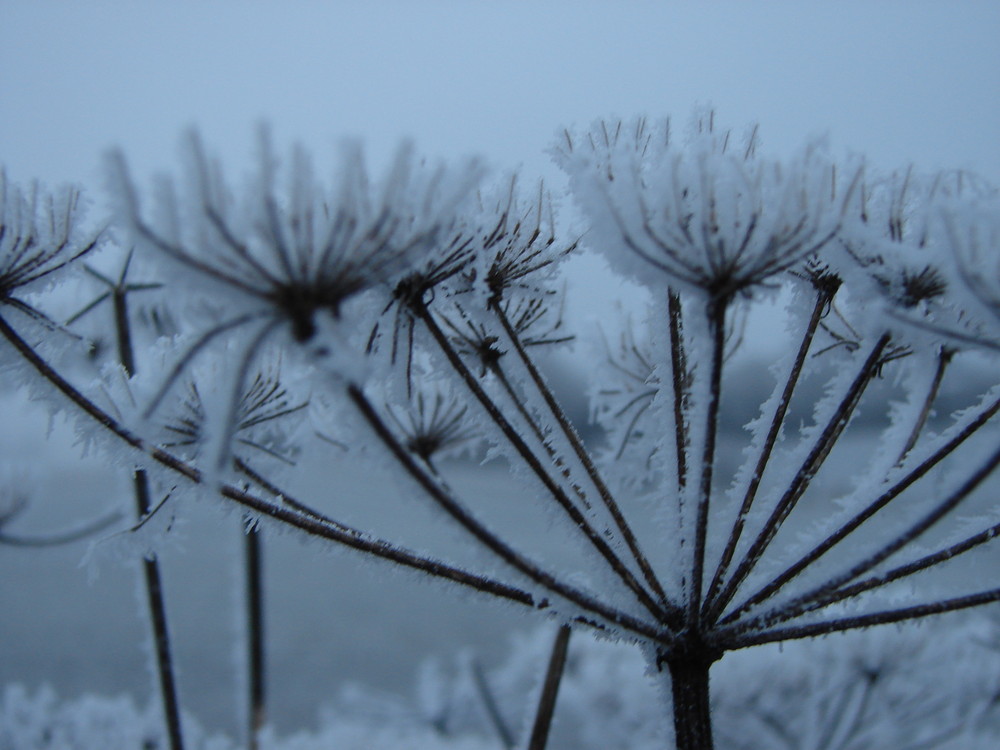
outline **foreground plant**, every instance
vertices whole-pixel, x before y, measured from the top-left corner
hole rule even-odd
[[[667,676],[678,749],[713,748],[710,668],[727,652],[966,609],[1000,599],[1000,589],[967,554],[990,543],[1000,529],[981,489],[1000,461],[994,422],[1000,403],[995,383],[952,416],[931,419],[954,362],[991,355],[997,337],[990,274],[969,273],[966,216],[996,217],[996,197],[990,190],[912,189],[919,177],[872,179],[861,164],[841,165],[814,144],[786,163],[761,157],[754,130],[742,144],[705,112],[679,144],[665,123],[600,123],[588,132],[567,135],[555,151],[588,222],[585,241],[650,290],[646,327],[623,334],[609,362],[610,382],[596,384],[614,439],[606,452],[585,445],[542,372],[536,351],[569,340],[561,328],[560,261],[577,248],[576,238],[563,239],[544,190],[524,199],[513,179],[468,201],[479,168],[431,168],[402,150],[382,182],[371,186],[356,151],[349,151],[333,191],[319,186],[300,153],[284,173],[265,143],[258,180],[238,199],[196,141],[190,145],[186,188],[167,187],[147,213],[120,157],[114,166],[122,220],[144,261],[167,269],[159,279],[195,327],[161,382],[135,391],[150,394],[135,419],[114,417],[52,365],[4,315],[0,331],[19,357],[161,482],[202,484],[256,519],[268,519],[518,605],[543,611],[561,624],[638,644],[653,669]],[[420,554],[336,521],[337,492],[302,504],[267,476],[247,477],[233,459],[246,383],[263,351],[274,347],[320,397],[319,432],[381,456],[399,469],[401,501],[429,500],[492,560],[483,573]],[[574,569],[546,562],[490,528],[480,507],[454,493],[439,453],[469,443],[473,431],[513,468],[511,480],[525,502],[541,503],[584,562]],[[205,421],[206,449],[187,459],[175,454],[150,429],[192,367],[220,352],[225,395]],[[740,359],[739,320],[752,308],[780,294],[787,305],[771,395],[747,395],[730,371]],[[720,424],[748,396],[761,404],[735,473],[728,471]],[[559,638],[528,746],[544,748],[569,630]],[[970,242],[977,257],[999,252],[978,230]],[[863,461],[845,453],[865,436],[875,445]],[[892,402],[873,384],[891,377],[897,385]]]

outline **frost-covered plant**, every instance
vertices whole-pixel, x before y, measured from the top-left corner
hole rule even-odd
[[[724,747],[799,750],[889,750],[893,748],[992,748],[1000,737],[1000,706],[997,701],[999,658],[990,638],[996,625],[981,617],[902,630],[879,629],[832,638],[801,641],[778,648],[773,646],[730,655],[721,661],[714,676],[718,734]],[[487,670],[472,653],[462,653],[450,662],[425,661],[413,697],[390,696],[359,686],[347,686],[323,712],[328,722],[344,716],[400,726],[436,728],[443,739],[469,736],[496,737],[501,745],[504,734],[532,718],[532,699],[540,689],[537,665],[551,645],[549,628],[515,635],[502,662]],[[643,656],[625,645],[577,638],[570,647],[560,689],[559,712],[552,730],[549,750],[633,750],[669,746],[670,725],[662,713],[656,682],[642,672]],[[928,678],[935,675],[946,683],[947,690],[927,690]]]
[[[713,747],[709,670],[730,651],[953,612],[1000,599],[996,581],[980,574],[975,555],[1000,529],[983,487],[1000,461],[996,445],[997,387],[973,394],[955,414],[932,420],[948,361],[996,356],[987,344],[994,279],[970,273],[968,255],[993,259],[1000,251],[972,217],[996,210],[989,193],[934,189],[912,174],[883,182],[812,143],[788,161],[763,156],[755,128],[742,144],[703,112],[686,139],[675,140],[667,123],[599,123],[588,132],[567,132],[555,151],[587,225],[582,235],[565,236],[544,188],[526,198],[512,179],[473,195],[479,167],[431,167],[402,150],[381,180],[370,181],[356,148],[349,149],[329,189],[318,182],[301,150],[284,167],[265,143],[257,178],[235,190],[193,139],[180,185],[167,179],[147,210],[120,157],[113,160],[120,220],[151,278],[178,307],[177,353],[133,420],[120,420],[57,369],[0,313],[0,331],[30,367],[110,439],[129,446],[129,458],[156,483],[198,485],[234,504],[254,522],[275,522],[550,616],[562,625],[526,741],[530,748],[544,748],[571,628],[635,644],[666,684],[678,749]],[[475,564],[454,565],[337,521],[337,489],[303,504],[270,476],[248,477],[233,460],[247,381],[265,348],[274,348],[314,394],[316,430],[398,478],[401,503],[417,496],[438,509],[481,552]],[[590,389],[618,400],[600,413],[622,427],[607,451],[585,445],[543,373],[535,352],[568,340],[561,320],[561,260],[585,243],[646,288],[650,301],[641,332],[606,332],[608,365],[623,378]],[[510,463],[512,496],[547,509],[551,543],[573,548],[576,563],[555,564],[550,548],[527,552],[516,535],[499,534],[487,521],[483,498],[461,498],[435,454],[466,438],[473,426],[492,456]],[[222,427],[206,432],[205,450],[177,455],[154,429],[192,370],[214,356],[223,363],[222,395],[211,404]],[[785,307],[770,395],[747,394],[730,363],[741,356],[739,331],[748,311],[777,298]],[[751,397],[760,407],[734,457],[719,432],[725,415]],[[892,380],[893,401],[871,384]],[[589,377],[609,368],[586,364]]]

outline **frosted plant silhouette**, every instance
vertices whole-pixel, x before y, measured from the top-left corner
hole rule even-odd
[[[696,115],[686,138],[675,137],[666,121],[600,122],[587,131],[567,131],[553,149],[586,225],[575,235],[558,226],[552,200],[542,187],[522,193],[515,179],[481,187],[479,166],[431,167],[402,149],[382,179],[370,181],[356,148],[348,148],[330,189],[315,180],[307,158],[296,150],[285,168],[264,141],[258,177],[242,188],[229,185],[196,139],[189,140],[184,178],[164,181],[152,200],[133,183],[121,155],[112,160],[121,223],[156,282],[174,294],[188,338],[177,337],[175,361],[146,393],[142,419],[123,423],[55,368],[3,313],[0,331],[21,359],[109,441],[124,443],[132,460],[162,483],[201,485],[260,522],[275,522],[542,613],[562,625],[527,744],[544,748],[571,629],[636,644],[663,682],[680,750],[713,747],[710,668],[729,651],[948,613],[998,600],[1000,589],[970,553],[991,543],[1000,528],[984,488],[1000,460],[996,444],[997,386],[973,395],[952,415],[933,415],[954,362],[994,360],[997,340],[996,194],[984,185],[961,190],[962,178],[904,172],[881,179],[860,162],[834,159],[822,144],[809,144],[788,161],[766,157],[753,128],[742,141],[704,112]],[[398,474],[402,502],[429,501],[481,551],[481,571],[421,554],[338,521],[336,492],[302,501],[263,475],[248,483],[233,458],[246,382],[265,349],[275,348],[315,394],[317,430]],[[616,432],[605,450],[584,443],[543,373],[536,352],[570,340],[561,318],[562,261],[585,245],[647,289],[650,302],[641,330],[605,330],[605,347],[587,374],[618,374],[591,389],[608,402],[597,410]],[[581,552],[577,566],[557,564],[490,528],[479,502],[456,495],[439,453],[474,439],[511,465],[511,485],[520,501],[545,505],[556,538]],[[741,322],[756,305],[777,299],[785,308],[779,353],[768,369],[773,383],[735,456],[719,435],[722,418],[747,396],[738,379]],[[198,363],[216,354],[227,363],[215,429],[206,430],[206,449],[182,459],[152,429]],[[851,443],[875,445],[862,457],[849,455]]]

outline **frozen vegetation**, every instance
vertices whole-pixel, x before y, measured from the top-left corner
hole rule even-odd
[[[763,153],[756,128],[736,133],[701,110],[689,122],[607,121],[564,133],[551,150],[570,186],[561,210],[544,186],[486,174],[479,163],[437,164],[402,146],[380,177],[370,175],[358,143],[347,143],[332,173],[297,147],[281,157],[263,132],[253,176],[232,182],[194,134],[186,139],[180,173],[143,188],[120,153],[108,158],[115,215],[88,232],[77,193],[0,183],[0,364],[8,391],[18,388],[71,418],[84,449],[98,453],[132,498],[115,499],[89,522],[35,537],[18,531],[19,496],[14,478],[0,518],[0,542],[27,547],[91,538],[90,560],[138,566],[158,699],[142,710],[129,699],[69,698],[9,686],[0,709],[0,748],[147,747],[680,748],[976,748],[997,743],[996,549],[1000,322],[1000,221],[997,190],[965,171],[923,174],[914,166],[883,175],[814,141],[783,161]],[[488,670],[473,655],[425,667],[412,701],[359,689],[332,696],[318,730],[286,737],[268,726],[266,548],[281,531],[379,563],[365,585],[397,571],[411,588],[429,582],[545,620],[543,629],[512,643],[506,661]],[[161,567],[181,526],[205,505],[227,511],[242,523],[240,629],[243,737],[209,737],[182,702]],[[611,270],[635,285],[628,312],[588,332],[563,316],[566,260],[583,251],[601,253]],[[583,440],[548,370],[562,348],[585,379],[599,436]],[[473,491],[458,456],[478,463],[496,489]],[[371,480],[346,484],[321,468],[344,460]],[[754,324],[758,310],[778,304],[781,323]],[[773,361],[761,363],[752,338],[766,335]]]

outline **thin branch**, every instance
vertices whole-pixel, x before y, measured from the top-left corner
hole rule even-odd
[[[553,480],[524,440],[485,392],[453,347],[426,307],[421,305],[414,313],[423,321],[453,368],[503,433],[505,437],[556,501],[623,582],[658,620],[666,617],[666,613],[644,588],[605,540],[596,532],[583,514],[572,502],[564,490]]]
[[[122,518],[122,512],[114,511],[89,521],[75,528],[47,534],[43,536],[31,536],[13,535],[0,530],[0,544],[16,547],[28,547],[37,548],[64,545],[84,539],[113,525]]]
[[[725,321],[729,298],[722,298],[711,302],[708,312],[708,322],[713,341],[709,387],[709,398],[706,411],[704,441],[702,448],[701,467],[693,556],[691,587],[688,602],[688,623],[696,628],[701,619],[705,553],[713,480],[722,385],[722,373],[725,354]]]
[[[670,342],[676,458],[677,468],[678,490],[681,495],[687,484],[687,453],[689,446],[689,427],[686,420],[686,414],[689,398],[689,375],[683,325],[683,312],[680,297],[677,293],[669,290],[668,298],[669,338]]]
[[[546,609],[550,604],[545,600],[538,601],[529,593],[511,585],[452,566],[432,558],[425,557],[341,523],[312,517],[290,505],[291,509],[282,508],[228,484],[219,486],[220,495],[250,510],[312,535],[400,565],[474,589],[488,595],[522,604],[537,609]],[[81,393],[55,370],[0,316],[0,333],[40,375],[86,414],[124,443],[166,468],[197,484],[204,484],[204,477],[198,469],[167,452],[149,444],[126,428]]]
[[[939,392],[945,372],[955,353],[954,349],[942,347],[938,354],[936,369],[920,412],[907,440],[897,459],[897,463],[902,463],[905,458],[915,445],[928,419]]]
[[[871,503],[784,571],[734,609],[719,624],[726,624],[734,620],[751,607],[769,598],[866,522],[924,476],[1000,412],[1000,397],[982,410],[973,420],[933,453],[895,482]]]
[[[727,573],[743,531],[747,517],[752,507],[765,470],[769,462],[813,339],[824,311],[830,301],[828,295],[821,293],[817,296],[809,321],[800,342],[799,348],[773,415],[769,429],[760,451],[756,465],[728,541],[710,586],[705,609],[706,619],[713,620],[719,615],[718,602],[717,598],[724,578]]]
[[[673,641],[671,636],[644,622],[601,602],[590,595],[557,579],[551,574],[513,549],[479,522],[429,474],[416,463],[406,449],[394,436],[363,393],[355,384],[347,385],[347,395],[382,443],[406,471],[435,502],[484,546],[509,565],[536,583],[575,605],[619,626],[660,642],[666,641],[668,645]]]
[[[954,510],[989,477],[1000,463],[1000,448],[988,460],[966,479],[961,486],[905,531],[860,562],[848,570],[794,599],[775,613],[773,620],[769,615],[762,618],[768,622],[790,619],[807,610],[826,606],[843,598],[839,592],[846,584],[871,570],[904,547],[915,541],[934,526],[949,513]]]
[[[471,669],[475,685],[481,701],[489,719],[495,730],[501,743],[506,750],[513,750],[517,744],[514,734],[508,726],[501,714],[494,694],[488,683],[481,664],[478,660],[472,660]]]
[[[814,637],[839,632],[907,621],[979,606],[1000,600],[1000,589],[993,589],[974,594],[903,608],[837,619],[795,627],[779,628],[734,637],[727,646],[735,650],[768,643]]]
[[[559,688],[565,667],[571,631],[568,625],[563,624],[559,629],[554,641],[528,745],[526,750],[545,750],[557,699]]]
[[[531,379],[579,460],[610,514],[650,588],[666,607],[671,608],[666,595],[646,556],[640,548],[634,533],[621,511],[617,502],[601,476],[578,434],[557,401],[520,339],[498,300],[494,299],[489,304],[515,348]]]
[[[734,597],[739,587],[754,568],[783,523],[806,490],[842,433],[854,412],[867,386],[877,371],[883,355],[890,341],[890,334],[884,334],[875,345],[808,455],[758,535],[742,558],[741,562],[719,596],[714,610],[721,612]]]

